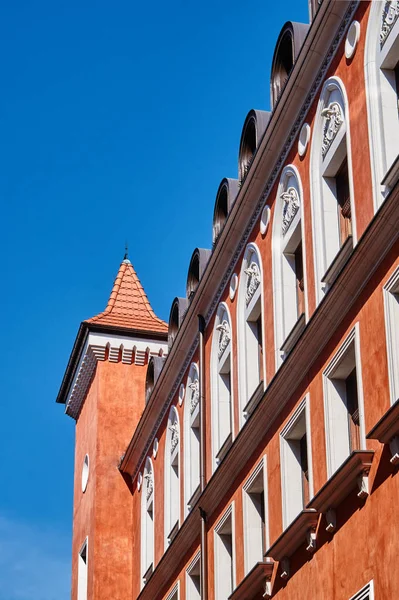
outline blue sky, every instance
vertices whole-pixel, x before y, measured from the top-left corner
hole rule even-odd
[[[269,109],[269,70],[277,35],[286,20],[308,21],[307,0],[279,2],[223,0],[196,2],[90,2],[53,3],[47,0],[17,1],[0,4],[0,49],[2,57],[2,92],[0,98],[0,196],[2,203],[0,246],[2,261],[3,288],[0,296],[2,320],[1,386],[3,411],[0,423],[0,600],[66,600],[69,596],[74,424],[54,402],[80,321],[104,309],[128,239],[130,256],[156,313],[167,320],[173,297],[184,294],[188,264],[194,247],[210,247],[214,198],[222,177],[236,177],[238,147],[244,118],[251,108]]]

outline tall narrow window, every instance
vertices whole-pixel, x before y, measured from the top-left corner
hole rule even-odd
[[[226,600],[233,591],[235,584],[234,559],[234,539],[233,530],[234,526],[233,519],[233,506],[231,506],[216,526],[214,539],[215,547],[215,600]]]
[[[238,363],[240,392],[239,396],[240,408],[240,425],[244,424],[244,419],[249,415],[251,411],[249,406],[254,395],[265,378],[264,365],[265,361],[263,327],[263,293],[261,263],[257,247],[253,244],[249,244],[246,250],[242,264],[241,270],[237,312],[238,346]]]
[[[353,450],[364,448],[364,427],[362,417],[362,405],[359,340],[356,326],[325,370],[323,376],[324,386],[328,471],[330,476],[336,471]]]
[[[198,553],[193,560],[187,569],[186,574],[186,600],[201,600],[201,588],[200,565],[200,554]]]
[[[78,594],[77,596],[78,600],[87,600],[88,580],[88,539],[87,537],[79,552],[78,561]]]
[[[144,471],[141,501],[141,563],[142,585],[145,585],[153,571],[154,551],[154,484],[153,469],[151,459],[147,458]]]
[[[306,506],[313,494],[311,471],[311,450],[309,433],[310,429],[310,421],[307,397],[302,402],[280,434],[282,481],[283,509],[283,519],[284,527],[287,527]]]
[[[185,396],[184,418],[185,422],[185,442],[184,446],[185,458],[185,470],[184,474],[186,514],[194,505],[199,494],[200,474],[200,403],[199,374],[197,365],[193,363],[190,368],[186,389]]]
[[[335,76],[325,82],[319,102],[311,150],[311,190],[313,221],[313,240],[317,289],[317,300],[320,301],[334,281],[345,263],[353,247],[353,241],[356,241],[356,224],[352,182],[349,109],[345,89],[341,81]]]
[[[387,348],[390,395],[391,404],[394,404],[399,398],[399,268],[397,268],[391,276],[384,286],[384,299],[385,321]]]
[[[297,169],[291,165],[287,165],[283,171],[278,190],[274,215],[272,248],[273,252],[273,289],[275,328],[276,365],[278,367],[297,341],[305,326],[306,301],[304,267],[304,249],[302,241],[304,237],[302,210],[302,187]]]
[[[179,525],[180,503],[180,429],[178,416],[176,408],[172,407],[169,414],[166,436],[165,459],[165,549],[171,543],[178,531]]]
[[[212,387],[212,443],[214,462],[215,468],[223,458],[232,443],[233,427],[232,384],[232,364],[231,323],[229,312],[226,305],[223,302],[219,307],[216,317],[212,345],[211,361]]]
[[[266,484],[265,459],[263,459],[246,482],[243,487],[244,533],[244,554],[245,572],[247,573],[254,567],[257,562],[262,562],[268,543],[268,531],[266,518]]]

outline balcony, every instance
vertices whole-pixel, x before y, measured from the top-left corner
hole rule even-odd
[[[248,419],[260,401],[264,393],[264,383],[262,379],[249,400],[245,406],[243,411],[244,419]]]
[[[331,286],[342,270],[347,262],[353,250],[353,239],[350,234],[332,261],[329,267],[324,275],[321,282],[327,286]]]
[[[396,466],[399,465],[399,400],[397,400],[377,423],[367,435],[367,439],[375,439],[384,444],[389,444],[392,456],[390,463]]]
[[[271,598],[271,581],[274,565],[274,561],[268,561],[266,562],[258,562],[251,570],[233,592],[230,596],[228,600],[247,600],[260,597],[267,598]]]
[[[305,313],[302,313],[289,333],[287,337],[279,350],[286,356],[290,352],[299,338],[301,334],[305,328],[306,324],[306,318]]]

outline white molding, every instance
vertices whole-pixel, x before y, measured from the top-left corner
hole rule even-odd
[[[348,60],[354,56],[360,36],[360,24],[358,21],[354,20],[351,24],[348,30],[346,39],[345,44],[345,55]]]
[[[235,531],[235,503],[233,501],[222,516],[214,527],[214,565],[215,587],[215,598],[219,600],[218,591],[218,582],[221,580],[217,577],[219,566],[219,562],[217,552],[218,537],[221,530],[225,524],[229,517],[231,517],[232,543],[232,572],[233,574],[232,589],[230,593],[236,588],[236,555],[235,544],[236,540]]]
[[[352,597],[348,600],[374,600],[374,582],[372,579],[371,581]]]
[[[189,594],[189,590],[190,586],[189,582],[192,578],[192,571],[198,567],[200,572],[201,566],[200,562],[201,558],[201,550],[198,550],[191,561],[186,569],[185,575],[186,587],[186,600],[193,600],[191,594]],[[200,585],[202,588],[201,574],[199,575],[200,581]],[[198,599],[200,599],[200,593],[196,594]]]
[[[324,82],[317,107],[312,139],[310,161],[310,190],[312,213],[312,229],[316,300],[318,305],[327,291],[322,284],[322,278],[340,249],[338,213],[332,224],[331,219],[335,211],[329,211],[325,209],[325,203],[334,204],[333,192],[329,188],[324,180],[328,175],[337,153],[340,149],[342,144],[345,144],[348,167],[348,174],[351,209],[352,237],[354,247],[357,241],[356,208],[355,204],[352,161],[349,105],[346,90],[343,82],[339,77],[333,76]],[[344,117],[344,122],[330,146],[323,160],[321,149],[324,126],[322,112],[329,103],[330,95],[336,91],[341,98]]]
[[[88,568],[89,562],[88,558],[89,556],[88,539],[87,535],[79,550],[78,557],[78,579],[77,600],[87,600],[88,588]],[[86,549],[86,553],[85,570],[83,583],[82,585],[81,562],[79,561],[83,561],[82,554],[84,549]]]
[[[254,243],[249,243],[246,248],[241,266],[240,275],[240,283],[238,291],[238,301],[236,313],[237,349],[238,389],[238,395],[239,417],[238,427],[241,428],[245,423],[244,409],[250,397],[247,390],[248,380],[248,370],[254,367],[247,364],[248,360],[246,338],[247,315],[253,307],[259,297],[261,302],[262,324],[263,356],[263,373],[264,389],[266,389],[266,352],[264,314],[265,316],[263,285],[264,283],[264,275],[261,256],[258,246]],[[247,267],[249,257],[255,252],[260,273],[260,284],[253,298],[247,308],[245,299],[246,293],[246,279],[244,271]]]
[[[178,470],[177,493],[176,503],[177,505],[177,521],[180,528],[181,520],[181,509],[180,505],[181,485],[181,434],[181,429],[179,415],[175,405],[170,408],[167,424],[165,447],[164,466],[164,487],[165,491],[164,500],[164,546],[165,552],[168,547],[170,542],[168,537],[175,522],[172,522],[171,515],[172,505],[171,494],[172,490],[171,483],[172,458],[178,455]],[[178,443],[172,454],[171,443],[171,433],[170,424],[173,418],[178,424]]]
[[[119,355],[122,354],[121,358],[121,362],[125,364],[132,364],[134,359],[134,364],[144,365],[148,353],[154,356],[159,356],[162,351],[164,357],[168,347],[166,343],[151,339],[129,338],[117,335],[89,332],[88,336],[66,399],[66,407],[65,411],[68,415],[77,420],[82,406],[87,394],[98,361],[105,361],[108,349],[108,362],[118,362]]]
[[[199,368],[197,363],[192,363],[189,372],[185,389],[184,414],[184,464],[184,517],[189,513],[188,503],[200,483],[200,443],[198,439],[197,474],[197,479],[193,481],[192,469],[193,463],[192,449],[190,443],[193,435],[191,431],[193,415],[191,411],[191,401],[190,403],[191,391],[190,384],[195,380],[199,381]],[[200,407],[200,399],[197,405],[198,410]]]
[[[175,598],[174,598],[177,594],[177,600],[180,600],[180,581],[177,581],[164,599],[165,600],[175,600]]]
[[[155,555],[155,489],[154,470],[152,461],[150,457],[147,457],[145,465],[141,484],[139,490],[141,490],[140,508],[141,524],[140,530],[141,534],[140,541],[140,575],[141,589],[144,587],[145,583],[143,579],[144,575],[149,568],[151,563],[154,565]],[[152,548],[150,548],[150,561],[147,560],[149,551],[148,545],[150,541],[147,536],[148,514],[148,509],[149,499],[151,499],[152,505],[152,512],[153,516],[152,523]],[[146,478],[150,473],[152,476],[152,490],[150,498],[147,498],[147,482]]]
[[[356,323],[324,370],[323,371],[323,385],[324,407],[326,449],[327,457],[327,469],[328,477],[331,477],[350,453],[349,444],[349,435],[347,426],[337,430],[337,415],[332,413],[334,409],[333,384],[331,379],[334,379],[334,374],[353,345],[354,349],[357,385],[360,432],[360,449],[366,449],[365,421],[364,416],[364,402],[362,368],[360,345],[360,332],[359,323]],[[340,452],[340,459],[335,456],[338,449]],[[343,456],[344,451],[347,446],[348,452]]]
[[[383,286],[384,311],[386,338],[386,345],[388,364],[388,369],[390,396],[390,402],[392,406],[399,398],[399,305],[398,301],[392,294],[399,294],[399,268],[398,266]]]

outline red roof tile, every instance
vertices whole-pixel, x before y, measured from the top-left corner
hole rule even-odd
[[[167,324],[156,316],[153,310],[137,275],[132,265],[127,258],[121,264],[106,308],[103,312],[84,322],[91,323],[95,323],[100,325],[120,327],[153,332],[167,332],[168,328]]]

